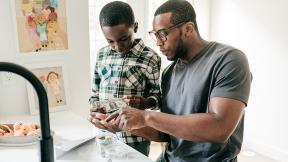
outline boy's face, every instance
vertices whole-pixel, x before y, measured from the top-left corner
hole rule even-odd
[[[122,55],[129,51],[132,47],[134,39],[133,37],[134,31],[135,33],[137,29],[133,24],[130,28],[128,25],[124,24],[119,24],[121,25],[109,26],[102,26],[102,31],[106,39],[109,44],[114,50]]]

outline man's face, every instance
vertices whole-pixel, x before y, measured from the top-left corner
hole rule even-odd
[[[164,41],[159,38],[157,38],[156,45],[160,47],[160,51],[166,56],[168,60],[172,61],[176,60],[184,55],[186,55],[187,50],[184,46],[184,43],[182,37],[182,33],[181,28],[185,23],[176,24],[171,24],[170,19],[172,15],[172,13],[166,13],[155,16],[153,22],[153,32],[157,32],[161,30],[166,30],[166,40]]]
[[[134,25],[130,27],[128,25],[124,24],[119,24],[121,25],[111,26],[102,26],[102,31],[107,41],[112,48],[113,49],[117,52],[121,54],[124,54],[129,51],[132,47],[134,39],[133,36],[134,32],[136,32],[134,29]]]

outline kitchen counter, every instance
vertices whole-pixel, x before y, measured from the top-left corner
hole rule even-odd
[[[62,111],[58,112],[50,113],[50,121],[51,129],[54,133],[53,137],[54,143],[55,156],[56,162],[97,162],[137,162],[152,162],[149,158],[125,144],[119,141],[116,141],[115,144],[123,151],[127,152],[126,156],[120,157],[112,157],[110,158],[100,156],[100,151],[96,144],[95,138],[89,141],[70,151],[66,152],[61,151],[61,156],[59,156],[60,153],[58,149],[59,145],[83,139],[88,138],[94,137],[98,132],[96,128],[88,121],[78,116],[72,112],[68,111]],[[38,144],[31,144],[33,145],[21,146],[0,146],[0,162],[17,162],[21,161],[30,162],[39,162]],[[0,119],[0,123],[14,123],[19,121],[26,122],[34,122],[39,123],[39,115],[30,116],[32,115],[27,115],[25,116],[18,116],[3,118]]]

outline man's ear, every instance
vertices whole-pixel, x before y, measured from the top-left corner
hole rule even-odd
[[[134,25],[134,33],[137,33],[138,29],[138,22],[135,22]]]
[[[185,26],[185,32],[186,34],[190,34],[194,32],[195,30],[195,26],[193,22],[187,22]]]

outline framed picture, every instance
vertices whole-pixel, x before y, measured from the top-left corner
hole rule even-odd
[[[42,83],[47,93],[49,109],[49,113],[50,112],[65,110],[68,108],[69,98],[68,84],[67,79],[65,67],[63,64],[59,63],[49,63],[45,64],[41,63],[41,65],[39,64],[35,64],[31,65],[28,67],[37,77]],[[27,89],[30,108],[30,113],[33,114],[38,114],[39,110],[39,106],[38,97],[34,89],[31,84],[27,82]]]
[[[11,0],[13,14],[15,18],[14,24],[16,32],[16,40],[17,48],[21,55],[28,54],[39,54],[45,52],[53,51],[58,50],[67,50],[68,48],[67,28],[66,5],[66,0]]]

